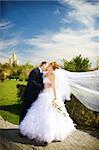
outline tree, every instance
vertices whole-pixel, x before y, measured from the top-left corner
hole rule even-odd
[[[26,64],[22,66],[22,69],[20,74],[19,75],[19,80],[27,80],[28,78],[28,76],[30,72],[34,67],[34,66],[27,63]]]
[[[2,69],[0,69],[0,79],[3,83],[5,79],[5,75]]]
[[[1,65],[0,63],[0,79],[2,82],[9,77],[11,70],[10,69],[10,65],[8,63],[5,63]]]
[[[74,60],[68,61],[64,59],[63,58],[64,65],[64,69],[71,71],[75,71],[75,65],[73,61]]]
[[[77,56],[70,61],[68,61],[64,59],[63,58],[64,65],[64,69],[75,72],[81,72],[88,71],[90,69],[91,65],[91,64],[88,58],[84,58],[80,55],[78,56]]]

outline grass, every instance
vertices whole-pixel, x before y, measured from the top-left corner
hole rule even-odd
[[[20,104],[18,102],[17,94],[17,90],[16,85],[19,84],[25,84],[27,83],[23,81],[9,80],[5,80],[7,81],[2,82],[4,83],[0,82],[0,115],[6,120],[12,123],[17,124],[18,124],[19,120],[20,108]]]

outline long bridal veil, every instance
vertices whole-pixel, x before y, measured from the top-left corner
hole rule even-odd
[[[55,82],[56,88],[57,93],[56,93],[58,98],[60,97],[64,100],[70,100],[70,95],[72,94],[84,105],[89,109],[95,111],[99,112],[99,70],[87,72],[73,72],[67,71],[63,69],[58,69],[54,71],[55,75]]]

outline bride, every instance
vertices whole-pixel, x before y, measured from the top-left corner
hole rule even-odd
[[[58,86],[58,82],[56,78],[57,76],[55,70],[57,70],[59,69],[59,65],[57,63],[53,62],[49,64],[47,68],[47,73],[43,80],[44,83],[50,83],[50,88],[44,89],[43,92],[40,93],[37,99],[32,105],[28,111],[26,115],[19,125],[19,129],[21,133],[22,134],[30,139],[36,139],[39,141],[44,141],[48,143],[52,142],[53,141],[61,141],[63,140],[74,131],[76,130],[75,125],[67,112],[67,111],[64,105],[64,101],[62,99],[62,92],[59,93]],[[67,87],[67,91],[69,91],[68,85]],[[68,95],[67,96],[68,98]]]

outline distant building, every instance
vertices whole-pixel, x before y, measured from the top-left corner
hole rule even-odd
[[[9,60],[9,64],[13,66],[20,64],[19,63],[17,56],[15,53],[16,52],[14,52]]]

